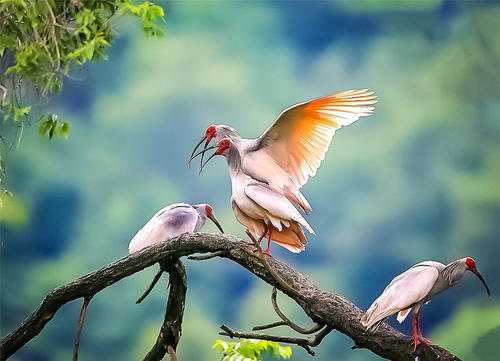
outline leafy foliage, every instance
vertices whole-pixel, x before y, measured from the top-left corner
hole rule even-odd
[[[135,16],[141,20],[144,33],[148,36],[162,36],[163,32],[157,22],[164,20],[163,8],[150,2],[135,2],[131,0],[40,0],[36,1],[20,0],[0,0],[0,80],[0,122],[3,145],[7,144],[4,138],[8,122],[13,120],[18,130],[14,136],[19,140],[22,133],[24,122],[31,110],[31,105],[27,105],[26,94],[20,93],[24,88],[34,88],[36,95],[46,95],[59,92],[63,85],[63,79],[74,64],[82,65],[91,60],[106,59],[106,50],[112,39],[112,24],[109,20],[116,14],[127,14]],[[39,133],[52,139],[53,135],[69,137],[69,123],[58,120],[57,115],[45,114],[39,118]]]
[[[43,120],[45,116],[40,116],[39,134],[43,136],[47,134],[50,140],[54,135],[59,136],[63,136],[68,139],[69,133],[69,123],[65,121],[58,120],[58,116],[55,114],[46,114],[46,120]]]
[[[0,0],[0,11],[3,15],[0,25],[0,55],[4,54],[7,49],[15,55],[15,62],[6,70],[5,74],[15,73],[20,76],[28,79],[44,93],[60,91],[62,84],[62,77],[71,65],[75,62],[81,65],[88,61],[106,57],[105,50],[112,39],[110,18],[117,12],[135,15],[142,20],[143,28],[147,36],[160,36],[164,34],[156,23],[158,19],[163,19],[164,13],[162,8],[149,2],[134,5],[131,0],[102,0],[98,1],[80,0],[57,1],[53,0],[28,1],[22,0]]]
[[[244,339],[237,342],[228,342],[218,339],[212,347],[223,353],[221,361],[261,361],[263,357],[266,353],[271,357],[275,358],[290,359],[293,350],[289,346],[283,347],[279,343],[270,341],[262,340]]]

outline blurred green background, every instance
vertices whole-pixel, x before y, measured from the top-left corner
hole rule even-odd
[[[319,236],[311,236],[305,253],[294,255],[275,245],[272,255],[295,266],[323,289],[343,294],[365,310],[393,277],[419,261],[431,259],[445,263],[466,256],[474,257],[492,291],[493,300],[489,302],[480,282],[471,275],[423,308],[421,322],[424,335],[467,360],[496,360],[499,354],[500,294],[499,272],[500,170],[500,2],[425,1],[284,2],[160,2],[166,10],[166,38],[145,40],[138,26],[116,18],[118,33],[108,59],[72,71],[61,94],[50,105],[72,123],[70,140],[49,141],[37,135],[35,127],[25,131],[19,151],[7,153],[7,185],[16,196],[2,210],[1,248],[1,336],[7,334],[26,318],[49,290],[126,255],[129,239],[162,206],[179,201],[211,203],[226,232],[244,237],[244,228],[235,220],[229,204],[230,184],[224,159],[216,159],[200,176],[186,165],[190,151],[210,123],[232,124],[245,137],[257,137],[284,108],[296,103],[345,89],[368,88],[375,90],[379,98],[374,115],[338,132],[318,173],[302,190],[315,210],[308,218]],[[271,288],[237,265],[225,260],[187,262],[188,288],[186,311],[178,354],[182,361],[216,360],[220,357],[211,348],[222,322],[241,331],[276,319],[270,303]],[[152,267],[101,292],[91,302],[83,332],[80,356],[82,360],[139,360],[152,345],[163,320],[166,277],[141,306],[134,303],[157,270]],[[42,333],[11,360],[70,360],[80,301],[64,306]],[[367,350],[350,350],[352,340],[334,331],[317,349],[316,361],[380,359]],[[279,303],[293,320],[310,325],[300,308],[280,295]],[[294,348],[292,360],[312,359],[302,349]],[[410,321],[400,325],[392,318],[389,323],[410,335]],[[213,224],[204,229],[215,233]]]

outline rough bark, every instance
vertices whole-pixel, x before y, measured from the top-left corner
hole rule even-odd
[[[442,347],[422,344],[413,352],[412,340],[386,324],[382,324],[377,331],[368,333],[359,321],[363,312],[350,301],[341,295],[320,290],[310,280],[288,265],[271,257],[266,259],[277,275],[290,287],[285,288],[267,271],[255,251],[254,247],[233,236],[198,233],[196,234],[185,234],[171,239],[166,242],[149,247],[137,253],[130,255],[82,277],[49,293],[32,315],[27,318],[20,327],[9,334],[0,341],[0,351],[1,359],[7,359],[38,334],[51,319],[61,306],[73,300],[94,294],[124,278],[167,258],[174,259],[198,253],[209,253],[218,252],[218,256],[232,260],[248,270],[264,281],[285,293],[297,303],[314,322],[325,325],[350,337],[354,343],[353,348],[365,348],[384,358],[394,360],[414,360],[417,355],[420,361],[429,360],[460,360]]]
[[[172,361],[175,361],[175,351],[181,336],[181,327],[185,305],[185,298],[187,287],[185,267],[179,259],[166,260],[164,270],[169,273],[169,280],[170,288],[164,320],[155,344],[145,357],[143,361],[150,361],[161,360],[168,351]],[[169,351],[170,347],[173,351]]]

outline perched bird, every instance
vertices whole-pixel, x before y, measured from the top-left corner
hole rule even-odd
[[[223,234],[223,230],[219,223],[213,215],[212,207],[207,204],[200,204],[192,205],[185,203],[176,203],[165,207],[158,211],[137,233],[132,239],[129,244],[129,253],[133,253],[153,244],[161,242],[171,237],[188,232],[198,232],[204,225],[207,218],[211,219]]]
[[[137,233],[132,239],[129,244],[129,253],[131,254],[151,245],[162,242],[169,238],[188,232],[198,232],[204,225],[207,218],[211,219],[222,233],[225,233],[213,214],[212,207],[208,204],[200,204],[192,205],[185,203],[176,203],[165,207],[158,211]],[[147,289],[143,294],[135,303],[139,303],[143,301],[151,291],[160,278],[164,270],[165,264],[160,261],[160,268]]]
[[[360,118],[371,114],[376,98],[371,91],[365,90],[348,90],[295,105],[283,111],[269,128],[257,139],[243,139],[236,130],[226,125],[210,125],[192,153],[188,164],[198,155],[202,155],[201,163],[203,166],[203,154],[209,149],[209,143],[214,138],[218,145],[222,139],[229,138],[232,147],[236,148],[239,157],[234,156],[228,159],[228,165],[238,171],[231,178],[238,176],[238,181],[257,182],[274,194],[279,194],[284,197],[293,205],[298,207],[307,214],[312,210],[308,202],[299,190],[311,176],[315,175],[337,129],[351,124]],[[305,238],[297,223],[291,227],[284,223],[285,233],[295,239],[293,250],[298,251],[304,250]],[[262,225],[262,219],[258,219],[259,226],[249,227],[250,231],[262,231],[257,237],[264,237],[269,232],[267,225]],[[233,196],[233,208],[240,223],[244,215],[238,216],[241,207]],[[196,150],[205,142],[204,149],[196,154]]]
[[[223,155],[227,160],[232,186],[231,204],[237,220],[259,238],[259,242],[266,236],[268,240],[268,246],[264,253],[270,254],[269,245],[270,239],[293,252],[299,252],[303,250],[307,241],[303,233],[301,225],[311,233],[315,234],[312,228],[289,200],[280,192],[267,184],[252,177],[241,171],[241,156],[234,142],[229,138],[224,138],[213,147],[206,148],[207,150],[217,148],[215,152],[206,160],[203,166],[209,162],[215,155]]]
[[[426,303],[435,296],[453,286],[459,282],[467,271],[474,273],[480,280],[483,284],[489,297],[491,298],[490,291],[484,279],[477,269],[475,261],[471,257],[467,257],[452,262],[445,266],[441,263],[434,261],[426,261],[416,264],[406,271],[393,279],[383,292],[373,303],[366,312],[361,319],[361,323],[369,330],[376,330],[383,321],[395,313],[399,312],[397,319],[401,324],[413,308],[413,314],[412,323],[413,327],[414,349],[422,342],[430,344],[430,341],[423,337],[419,325],[419,312],[422,305]]]

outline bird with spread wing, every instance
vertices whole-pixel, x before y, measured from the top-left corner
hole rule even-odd
[[[329,147],[335,132],[342,127],[350,125],[361,117],[371,115],[377,98],[372,91],[365,89],[344,91],[295,105],[284,110],[270,127],[257,139],[243,139],[236,130],[226,125],[212,125],[207,128],[205,133],[192,152],[189,162],[201,154],[201,163],[200,172],[208,161],[216,155],[226,156],[232,183],[231,204],[237,220],[261,240],[265,237],[268,241],[265,253],[270,254],[269,246],[271,240],[293,252],[303,251],[307,242],[302,227],[314,234],[313,229],[307,222],[297,208],[308,214],[312,209],[309,203],[299,190],[316,173]],[[205,151],[217,149],[204,163],[203,158]],[[213,138],[217,145],[208,147]],[[204,150],[196,151],[204,142]]]

